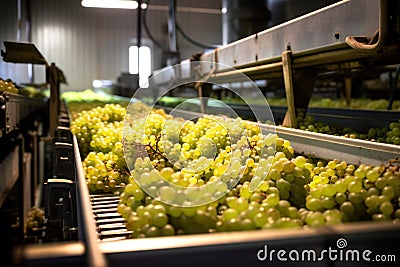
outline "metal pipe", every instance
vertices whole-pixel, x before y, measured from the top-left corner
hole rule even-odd
[[[387,28],[389,20],[388,15],[388,0],[380,0],[379,24],[379,29],[374,34],[366,44],[367,39],[365,37],[353,36],[348,36],[345,40],[348,45],[357,50],[374,52],[380,49],[385,45],[387,38]]]
[[[142,6],[141,8],[142,2],[142,0],[138,0],[137,17],[137,67],[138,75],[137,84],[137,88],[139,88],[140,84],[140,56],[141,38],[141,26],[142,22],[141,15],[142,11],[141,13]]]
[[[176,1],[174,0],[169,0],[168,17],[168,27],[169,47],[169,51],[175,54],[178,50],[177,42],[176,25]],[[168,60],[167,65],[171,65],[175,63],[175,58],[171,59]]]

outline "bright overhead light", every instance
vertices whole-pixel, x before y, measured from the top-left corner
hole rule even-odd
[[[137,1],[123,0],[82,0],[80,4],[84,7],[89,7],[106,8],[110,8],[129,9],[137,9],[138,5]]]
[[[141,3],[141,9],[147,9],[148,5],[145,3]]]
[[[227,13],[227,8],[225,7],[224,6],[221,10],[221,11],[223,14]]]

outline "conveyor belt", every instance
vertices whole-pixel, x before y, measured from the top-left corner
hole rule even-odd
[[[132,232],[127,230],[125,221],[117,211],[117,207],[120,201],[119,196],[110,195],[104,194],[106,195],[90,195],[90,198],[92,206],[93,215],[96,222],[98,237],[99,240],[103,241],[107,241],[112,240],[112,241],[124,239],[129,238]]]

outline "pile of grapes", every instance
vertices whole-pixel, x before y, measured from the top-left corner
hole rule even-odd
[[[305,111],[299,110],[297,117],[297,129],[308,131],[346,137],[348,138],[359,139],[382,143],[386,143],[391,144],[400,145],[400,119],[397,121],[390,122],[387,128],[370,128],[368,133],[360,133],[356,131],[350,127],[340,127],[336,125],[329,125],[315,120],[313,116],[309,115],[305,115]]]
[[[125,108],[128,106],[130,98],[128,99],[118,96],[105,93],[98,93],[90,89],[86,89],[85,91],[69,91],[63,92],[61,96],[63,100],[67,103],[70,111],[70,115],[73,120],[77,119],[80,115],[81,112],[90,110],[97,107],[104,108],[105,105],[110,104],[117,104]]]
[[[139,101],[136,106],[131,104],[123,125],[125,110],[117,106],[108,106],[84,112],[72,124],[72,130],[80,142],[80,149],[86,151],[83,164],[90,193],[114,193],[120,196],[118,211],[125,220],[127,229],[132,231],[132,238],[258,229],[315,227],[367,220],[400,222],[400,170],[398,161],[389,162],[386,166],[353,165],[337,160],[323,160],[296,154],[289,140],[285,140],[273,133],[263,133],[255,124],[239,119],[235,120],[213,116],[205,116],[192,121],[188,121],[168,115],[162,110],[148,110]]]
[[[43,209],[35,207],[32,207],[28,212],[26,222],[26,232],[29,232],[27,233],[34,231],[34,229],[43,227],[45,222],[45,213]]]
[[[390,102],[386,99],[380,99],[358,98],[352,98],[349,106],[345,100],[346,99],[338,98],[335,99],[331,98],[326,98],[314,97],[311,98],[308,106],[315,108],[329,108],[352,109],[375,110],[387,110]],[[286,98],[280,97],[273,97],[268,99],[268,103],[272,106],[287,106],[287,102]],[[227,97],[222,100],[228,104],[244,104],[243,100],[239,98],[231,98]],[[400,100],[394,100],[392,106],[392,111],[400,111]],[[252,100],[252,104],[263,104],[263,101],[258,102],[256,99]]]
[[[15,85],[10,79],[4,80],[0,78],[0,92],[4,92],[3,91],[11,93],[18,94],[19,90],[18,89]]]

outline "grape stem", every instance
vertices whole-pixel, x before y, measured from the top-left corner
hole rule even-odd
[[[159,135],[158,133],[156,137],[155,150],[152,146],[151,143],[147,144],[146,147],[147,147],[155,154],[159,156],[164,159],[164,160],[166,164],[167,167],[167,163],[168,165],[169,163],[168,157],[167,159],[159,150],[158,144],[159,144],[161,137],[160,133]]]

